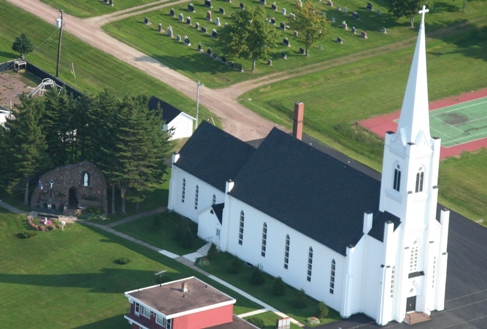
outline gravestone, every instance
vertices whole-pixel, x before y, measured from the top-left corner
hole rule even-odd
[[[387,33],[387,30],[384,26],[381,30],[382,33]]]
[[[299,52],[302,54],[306,53],[305,52],[305,49],[303,48],[299,48]]]
[[[207,50],[207,54],[210,55],[212,54],[212,51],[210,46]]]
[[[191,2],[189,5],[188,3],[188,11],[193,12],[195,11],[194,6]]]
[[[330,0],[328,0],[327,5],[333,7],[333,2]]]
[[[298,4],[297,2],[298,7],[302,7],[302,0],[298,0]]]
[[[191,25],[191,17],[188,16],[186,19],[186,23],[189,25]]]
[[[205,5],[211,8],[212,8],[212,1],[210,0],[205,0]]]
[[[199,42],[197,47],[198,51],[200,51],[201,53],[202,49],[202,44],[200,43]]]
[[[162,25],[160,22],[158,25],[158,32],[162,32]]]
[[[215,21],[215,24],[218,26],[222,25],[221,24],[220,19],[218,16]]]
[[[351,30],[351,31],[354,35],[356,32],[356,28],[353,26]]]
[[[260,0],[260,4],[262,5],[266,5],[266,0]]]
[[[299,37],[299,32],[295,30],[294,31],[294,37]]]
[[[108,0],[103,0],[104,4],[108,4]]]
[[[280,28],[281,30],[285,30],[286,28],[286,26],[284,22],[281,22],[280,24]]]
[[[341,7],[339,5],[337,8],[338,11],[341,11]]]
[[[179,15],[179,18],[178,18],[180,22],[183,22],[184,20],[184,16],[181,12]]]
[[[285,17],[286,13],[286,8],[283,8],[282,11],[282,15],[284,15]]]
[[[212,29],[212,31],[211,35],[213,38],[217,38],[218,37],[218,33],[217,33],[216,29]]]
[[[277,11],[277,6],[275,2],[273,2],[272,6],[271,4],[271,9]]]
[[[373,7],[371,3],[369,2],[368,1],[366,8],[367,9],[371,11],[373,10]]]
[[[232,60],[230,63],[230,68],[233,68],[231,69],[235,68],[235,64]]]
[[[181,41],[181,37],[182,36],[178,35],[177,34],[176,41]]]
[[[189,36],[184,36],[184,43],[188,46],[190,46],[191,45],[190,40],[188,37]]]
[[[207,33],[207,28],[205,27],[201,27],[201,32],[206,33]]]
[[[207,11],[206,20],[211,21],[212,21],[212,12],[209,10]]]
[[[225,64],[227,64],[227,60],[225,56],[221,56],[220,59],[221,62]]]
[[[332,17],[332,23],[335,24],[335,17]]]
[[[241,10],[245,10],[245,4],[241,2],[240,3],[240,8]]]
[[[344,22],[343,20],[342,24],[342,28],[346,30],[348,29],[348,26],[345,20]]]
[[[377,15],[380,16],[381,14],[381,12],[379,8],[377,11]]]
[[[175,10],[172,8],[171,7],[169,14],[172,18],[173,17],[175,16]]]
[[[344,7],[344,13],[348,13],[348,7]]]
[[[270,59],[268,59],[268,65],[271,66],[272,66],[272,60]]]
[[[290,13],[289,17],[291,18],[289,19],[295,19],[295,14],[294,13]]]
[[[229,0],[226,0],[226,2],[231,3],[233,1]]]
[[[216,52],[214,52],[212,56],[213,56],[214,59],[218,59],[218,53]]]
[[[222,7],[219,8],[219,13],[223,15],[225,15],[225,9]]]
[[[337,37],[336,42],[340,44],[343,44],[343,40],[339,37]]]
[[[198,30],[200,26],[201,25],[197,22],[195,25],[195,28]]]
[[[287,59],[287,55],[283,49],[281,52],[281,56],[283,59]]]
[[[114,4],[113,0],[109,0],[109,4],[110,6],[114,6]]]
[[[352,15],[353,18],[359,20],[360,18],[358,13],[357,12],[353,12]]]
[[[149,17],[144,17],[144,24],[149,25],[150,23],[149,19],[147,18]]]
[[[173,30],[171,26],[169,26],[167,30],[167,37],[168,35],[171,39],[173,36]]]
[[[361,31],[361,37],[365,39],[367,39],[368,38],[366,32],[365,31]]]
[[[324,12],[323,10],[321,13],[321,17],[322,15],[325,19],[327,17],[326,14],[325,10]]]
[[[282,44],[285,46],[290,47],[291,47],[289,40],[286,36],[283,40]]]
[[[273,16],[270,20],[270,22],[273,26],[274,25],[276,24],[276,20]]]

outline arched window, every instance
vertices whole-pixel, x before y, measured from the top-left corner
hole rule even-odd
[[[330,290],[329,290],[332,295],[334,293],[335,281],[336,263],[334,259],[333,259],[331,263],[331,267],[330,284]]]
[[[415,193],[421,192],[423,191],[424,173],[423,169],[424,168],[420,167],[417,174],[416,173],[416,178]]]
[[[216,196],[217,195],[213,194],[212,203],[213,205],[216,204]]]
[[[397,166],[394,170],[394,176],[393,185],[393,189],[397,191],[401,191],[400,190],[401,172],[400,167],[398,164]]]
[[[262,239],[261,252],[261,256],[264,257],[265,257],[266,253],[267,233],[267,224],[265,223],[263,224],[262,235]]]
[[[411,247],[410,262],[410,273],[413,273],[418,271],[418,258],[419,248],[419,244],[418,240],[415,240],[412,249]]]
[[[182,203],[186,202],[185,201],[185,195],[186,185],[186,181],[183,177],[182,190]]]
[[[288,269],[289,261],[290,242],[290,238],[289,235],[286,235],[285,247],[284,268],[287,269]]]
[[[243,209],[240,214],[239,234],[239,238],[238,242],[241,246],[243,244],[244,226],[244,221],[245,217]]]
[[[311,281],[312,270],[313,256],[313,251],[312,247],[309,248],[308,259],[307,277],[307,281]]]
[[[199,187],[200,186],[196,185],[195,194],[195,201],[194,208],[197,209],[198,209],[198,205],[199,193]]]

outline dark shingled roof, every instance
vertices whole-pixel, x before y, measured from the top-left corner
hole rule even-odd
[[[214,212],[221,225],[222,223],[222,217],[224,205],[224,203],[219,203],[221,204],[216,204],[212,205],[212,208]]]
[[[234,179],[235,185],[230,194],[240,200],[278,220],[298,231],[340,253],[345,255],[347,246],[356,244],[362,236],[364,211],[378,211],[380,191],[380,182],[346,165],[342,162],[279,130],[274,128]]]
[[[222,191],[225,191],[225,183],[230,179],[234,179],[238,172],[249,158],[256,151],[253,147],[205,121],[203,121],[190,139],[186,143],[179,152],[180,157],[174,165],[180,168]]]
[[[158,105],[162,112],[162,118],[166,124],[170,122],[179,115],[182,111],[181,111],[170,104],[154,96],[153,96],[149,98],[148,106],[149,110],[154,110],[158,108]]]
[[[384,228],[386,223],[390,221],[394,223],[394,232],[401,222],[398,217],[386,211],[387,212],[379,212],[374,215],[372,227],[368,234],[370,236],[382,242],[384,237]]]

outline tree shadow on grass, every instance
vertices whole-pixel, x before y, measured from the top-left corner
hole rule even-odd
[[[123,314],[121,314],[108,318],[95,322],[87,324],[80,326],[74,328],[78,329],[95,329],[116,328],[124,328],[129,326],[127,320],[125,319]],[[129,306],[128,301],[127,303],[127,309]]]

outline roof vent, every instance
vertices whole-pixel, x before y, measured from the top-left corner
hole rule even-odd
[[[183,283],[182,281],[181,287],[181,291],[184,292],[188,292],[188,288],[187,283],[185,280]]]

